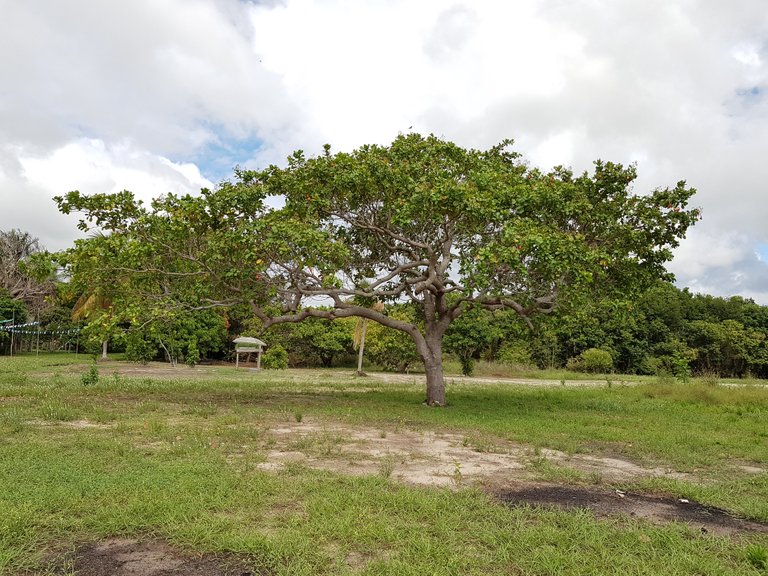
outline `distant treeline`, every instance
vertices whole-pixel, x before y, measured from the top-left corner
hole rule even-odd
[[[715,374],[725,377],[768,377],[768,307],[759,305],[751,300],[736,296],[729,298],[692,294],[686,289],[681,290],[669,283],[660,283],[634,302],[611,302],[591,303],[579,309],[544,319],[530,340],[529,352],[538,365],[562,366],[592,347],[610,352],[616,372],[648,374],[668,373],[679,376],[689,374]]]
[[[466,373],[471,373],[474,362],[480,359],[515,366],[621,372],[633,374],[668,374],[681,377],[708,373],[724,377],[768,377],[768,307],[738,296],[726,298],[695,294],[662,281],[635,301],[585,302],[536,318],[533,329],[527,327],[513,311],[492,313],[478,309],[469,311],[454,323],[445,337],[446,351],[460,360]],[[227,359],[231,354],[230,340],[241,334],[260,334],[270,346],[280,345],[287,351],[289,366],[354,366],[356,330],[359,337],[360,321],[353,318],[332,321],[313,318],[298,324],[280,324],[262,334],[258,323],[243,309],[177,313],[158,322],[118,322],[110,328],[110,350],[126,352],[129,359],[139,361],[159,359],[195,362],[206,359]],[[420,360],[411,340],[403,334],[369,321],[366,332],[365,360],[385,369],[404,371],[419,366]],[[41,323],[63,331],[76,325],[69,319],[74,301],[65,299],[40,315]],[[80,346],[95,353],[100,350],[107,314],[102,314],[83,324]],[[6,296],[0,298],[0,320],[28,318],[23,304]],[[411,304],[386,304],[386,313],[406,320],[419,317]],[[0,332],[0,353],[7,353],[7,334]]]
[[[589,302],[537,318],[532,331],[511,311],[492,314],[483,310],[474,310],[457,320],[446,335],[446,349],[460,360],[466,372],[471,372],[473,362],[481,359],[510,365],[587,370],[596,369],[633,374],[668,374],[681,377],[693,374],[710,374],[726,377],[768,377],[768,308],[741,297],[726,298],[695,294],[666,282],[661,282],[634,302],[618,301]],[[285,346],[294,365],[330,365],[341,360],[350,361],[355,320],[329,322],[317,320],[295,325],[282,325],[266,333],[268,342]],[[386,369],[404,370],[419,363],[418,356],[408,337],[369,322],[365,356]],[[388,305],[388,314],[416,317],[409,305]],[[610,365],[590,363],[596,358],[606,358],[606,354],[595,354],[594,349],[607,353]]]

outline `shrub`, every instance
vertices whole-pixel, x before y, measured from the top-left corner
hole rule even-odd
[[[569,359],[567,363],[567,368],[575,371],[593,373],[606,373],[611,371],[613,367],[613,359],[609,351],[596,348],[591,348],[582,352],[579,356]]]
[[[459,358],[461,364],[462,374],[465,376],[472,376],[474,370],[475,364],[475,360],[471,356],[467,355],[460,355]]]
[[[421,360],[413,340],[406,334],[400,331],[389,328],[374,322],[369,322],[367,326],[365,353],[372,362],[379,365],[385,370],[400,372],[407,372],[412,365],[418,364]],[[389,317],[411,321],[411,316],[401,311],[394,311]]]
[[[515,367],[532,367],[536,365],[534,360],[531,355],[529,345],[525,342],[517,340],[511,340],[504,343],[501,347],[498,353],[498,361],[505,365]]]
[[[586,371],[583,366],[583,361],[580,356],[574,356],[576,357],[569,358],[566,363],[566,369],[572,371],[578,372],[582,372]]]
[[[81,380],[81,384],[88,386],[97,384],[99,380],[99,372],[97,367],[95,363],[90,366],[89,370],[82,375]]]
[[[684,382],[687,382],[691,374],[689,360],[680,354],[665,355],[659,358],[660,365],[659,372],[661,374],[670,374],[675,377]]]
[[[199,349],[198,351],[196,340],[188,345],[187,353],[185,357],[185,362],[190,368],[194,368],[196,364],[201,360]]]
[[[286,369],[288,366],[288,354],[284,347],[278,344],[277,344],[270,347],[264,354],[262,358],[262,366],[266,369]]]
[[[155,342],[147,338],[139,331],[132,331],[127,334],[125,356],[126,360],[143,364],[147,364],[149,361],[154,360],[157,355],[158,347]]]
[[[655,357],[645,354],[637,365],[637,373],[643,375],[656,375],[658,376],[661,370],[661,363],[659,359]]]

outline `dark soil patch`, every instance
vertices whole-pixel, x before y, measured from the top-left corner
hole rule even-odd
[[[235,556],[191,556],[173,548],[164,542],[154,541],[142,541],[131,539],[114,538],[79,547],[69,558],[57,561],[53,573],[80,576],[266,576],[271,572],[258,570],[248,566],[247,562]]]
[[[495,494],[502,501],[512,506],[530,505],[535,506],[553,506],[567,509],[580,508],[591,510],[598,516],[607,517],[625,515],[660,523],[667,522],[681,522],[707,533],[726,535],[748,532],[768,533],[768,525],[733,517],[727,511],[686,500],[629,493],[615,490],[553,485],[535,485],[509,491],[500,491]]]

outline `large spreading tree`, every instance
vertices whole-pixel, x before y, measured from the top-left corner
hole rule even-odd
[[[684,184],[636,195],[630,187],[636,176],[635,167],[596,161],[593,172],[576,175],[561,167],[547,173],[529,167],[506,141],[486,151],[466,149],[434,136],[400,135],[390,146],[367,145],[351,153],[325,153],[312,159],[296,151],[284,167],[273,166],[263,171],[236,170],[234,179],[197,196],[166,195],[145,206],[130,193],[85,195],[75,191],[57,199],[62,212],[83,211],[82,228],[99,227],[105,234],[81,242],[80,250],[86,242],[108,243],[99,277],[162,305],[198,308],[248,305],[265,326],[311,318],[363,317],[409,335],[424,363],[427,379],[427,405],[446,405],[442,361],[444,334],[453,321],[473,308],[514,310],[523,320],[594,291],[631,293],[668,274],[663,265],[700,212],[685,208],[694,191]],[[396,318],[374,303],[411,301],[419,312],[417,321]],[[270,196],[284,199],[283,207],[273,208]]]

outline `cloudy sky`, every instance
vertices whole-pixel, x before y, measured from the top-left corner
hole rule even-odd
[[[596,158],[639,165],[638,193],[685,180],[699,191],[693,204],[702,207],[704,219],[692,230],[670,266],[682,287],[719,295],[743,295],[768,305],[768,6],[764,0],[361,0],[130,0],[0,0],[0,230],[19,228],[35,234],[49,250],[64,248],[78,235],[74,218],[59,215],[50,197],[75,189],[89,193],[130,189],[145,199],[169,191],[196,191],[226,178],[236,164],[254,167],[280,162],[295,148],[316,154],[327,141],[336,150],[348,150],[365,143],[388,143],[400,132],[436,133],[467,147],[488,147],[508,137],[531,163],[546,169],[561,163],[585,171]]]

